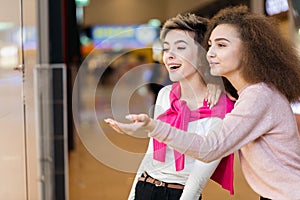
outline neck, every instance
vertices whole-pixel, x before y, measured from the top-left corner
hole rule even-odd
[[[196,108],[202,105],[203,103],[204,98],[206,97],[207,89],[206,85],[201,78],[197,80],[191,81],[180,81],[181,91],[181,95],[180,99],[185,100],[187,103],[188,107],[190,107],[190,109]]]
[[[226,77],[231,83],[233,86],[238,92],[246,86],[249,85],[249,81],[248,83],[244,78],[241,77],[243,76],[237,75],[239,76],[234,76]]]

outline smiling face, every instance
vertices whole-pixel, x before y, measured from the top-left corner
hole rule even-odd
[[[242,42],[239,34],[237,30],[233,25],[225,24],[221,24],[216,27],[212,32],[209,39],[208,43],[210,47],[207,53],[207,59],[209,63],[211,69],[210,70],[211,74],[217,76],[223,76],[229,79],[229,80],[236,79],[237,76],[239,76],[241,66],[240,66],[242,55]]]
[[[169,31],[166,35],[163,41],[163,61],[169,73],[170,80],[174,82],[191,79],[196,76],[199,76],[197,69],[199,65],[199,54],[198,54],[200,46],[194,39],[195,33],[190,32],[181,30],[174,29]]]

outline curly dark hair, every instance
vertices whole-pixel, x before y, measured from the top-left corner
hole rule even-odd
[[[247,82],[252,83],[264,82],[275,87],[291,102],[299,101],[300,93],[300,60],[296,48],[279,33],[278,26],[274,20],[263,15],[252,13],[248,10],[247,6],[240,5],[240,6],[229,7],[221,10],[212,18],[209,25],[204,39],[206,44],[213,29],[220,24],[228,24],[234,26],[239,33],[242,43],[242,60],[241,58],[242,76]]]

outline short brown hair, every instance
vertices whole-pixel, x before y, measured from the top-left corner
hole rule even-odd
[[[168,32],[175,29],[180,30],[194,32],[196,36],[195,40],[200,44],[202,44],[206,30],[207,30],[208,19],[198,16],[192,13],[186,13],[184,14],[180,14],[176,15],[176,17],[171,18],[166,21],[163,26],[160,33],[160,39],[163,40]]]

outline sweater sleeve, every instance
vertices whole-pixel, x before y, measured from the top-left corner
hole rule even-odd
[[[233,109],[223,120],[221,127],[212,129],[208,135],[200,135],[193,133],[185,134],[184,131],[174,128],[163,122],[157,121],[157,125],[153,131],[149,133],[149,136],[165,143],[181,152],[206,162],[212,161],[228,155],[239,149],[246,144],[256,139],[272,128],[272,113],[270,114],[269,109],[272,102],[272,93],[264,91],[264,88],[258,87],[251,87],[246,89],[241,94]]]
[[[135,190],[138,179],[144,171],[147,171],[147,166],[151,161],[152,163],[153,151],[153,140],[154,139],[150,138],[147,150],[145,155],[140,165],[133,182],[132,187],[129,194],[128,200],[134,200],[135,198]],[[154,114],[154,118],[156,118],[167,109],[168,101],[165,100],[168,99],[168,98],[171,86],[166,86],[165,87],[161,89],[157,97],[155,105]]]

